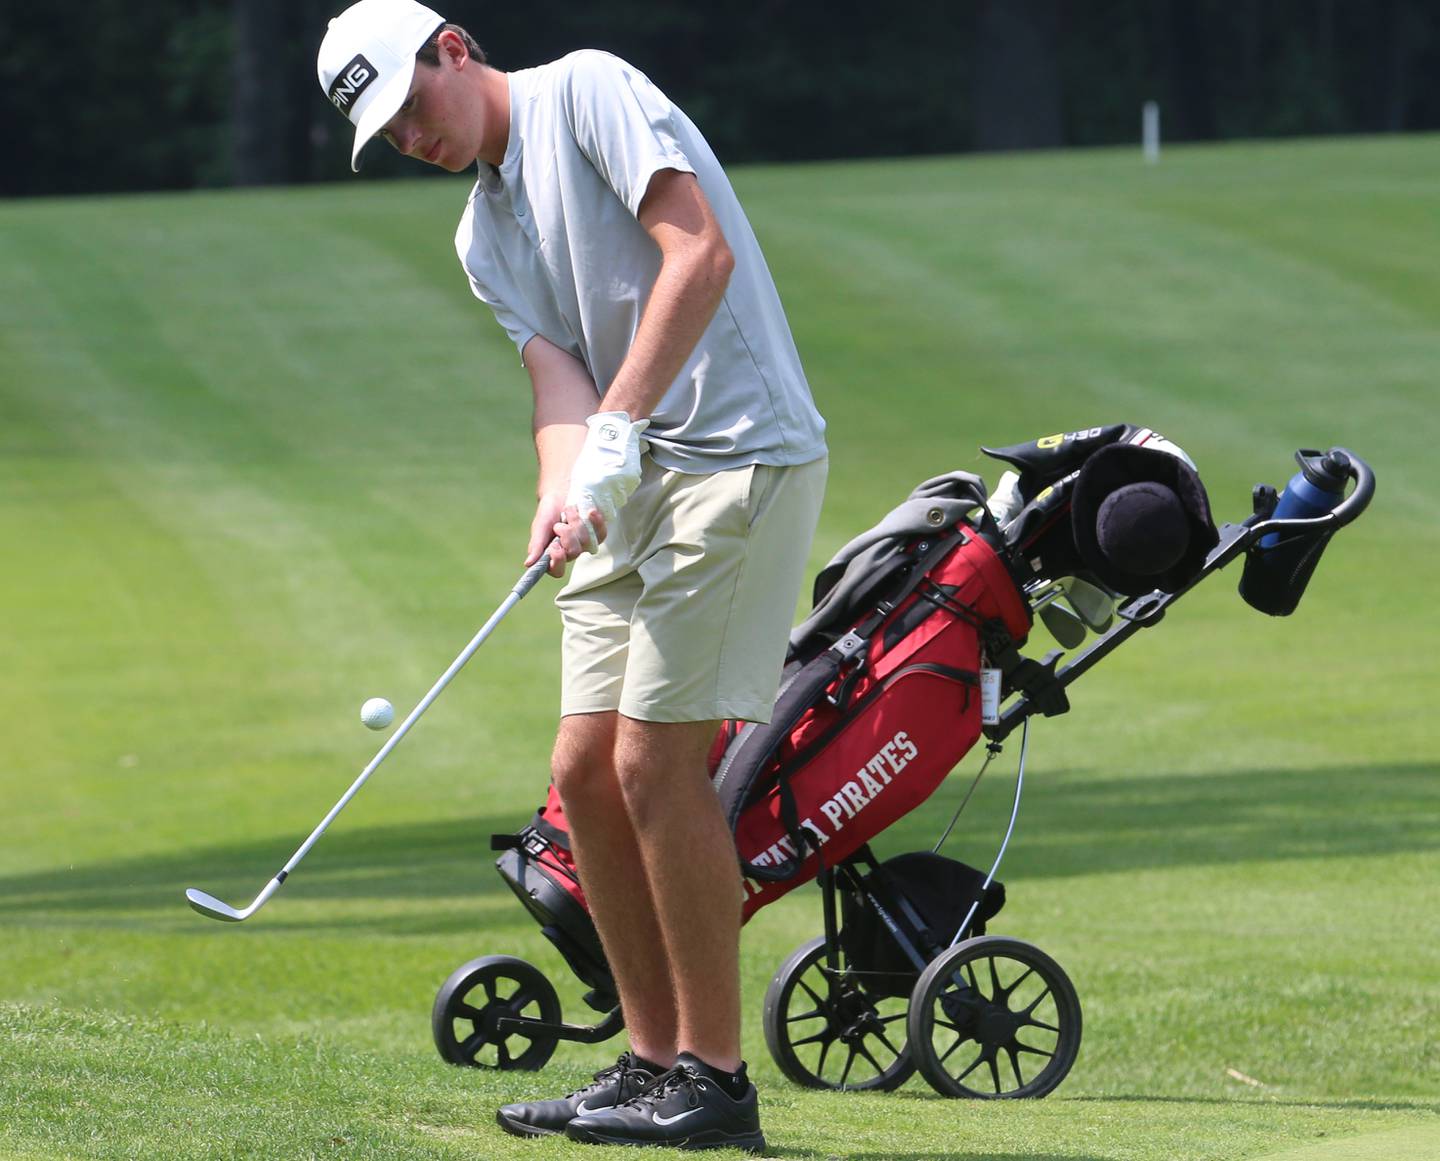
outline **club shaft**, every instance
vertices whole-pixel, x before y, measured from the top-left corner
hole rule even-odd
[[[328,827],[444,689],[470,659],[509,611],[534,587],[549,565],[548,549],[535,563],[529,566],[507,597],[385,743],[348,789],[275,877],[281,882],[305,856]]]

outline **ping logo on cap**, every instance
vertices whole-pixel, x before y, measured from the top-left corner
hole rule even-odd
[[[328,97],[337,109],[348,116],[352,107],[368,87],[378,77],[378,72],[363,54],[357,54],[340,72],[328,90]]]

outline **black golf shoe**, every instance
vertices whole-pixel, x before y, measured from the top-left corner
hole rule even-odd
[[[593,1081],[562,1098],[504,1105],[497,1110],[496,1121],[506,1131],[518,1136],[537,1137],[561,1133],[575,1117],[610,1110],[634,1097],[655,1079],[655,1073],[640,1064],[634,1055],[626,1051],[619,1058],[617,1063],[595,1074]]]
[[[766,1148],[760,1127],[756,1089],[746,1081],[742,1097],[732,1097],[703,1062],[682,1052],[673,1069],[657,1078],[636,1097],[611,1109],[579,1116],[571,1120],[564,1131],[569,1138],[583,1143],[640,1146],[666,1146],[685,1149],[736,1148],[758,1153]]]

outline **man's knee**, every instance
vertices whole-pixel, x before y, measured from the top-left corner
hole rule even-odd
[[[615,779],[624,796],[628,811],[638,827],[655,814],[664,814],[666,799],[688,800],[689,782],[708,781],[707,753],[716,728],[715,723],[649,723],[621,717],[614,754]]]
[[[632,814],[645,812],[648,799],[658,780],[663,791],[664,779],[656,779],[654,769],[644,752],[631,747],[620,747],[614,757],[614,775],[617,786]]]
[[[611,715],[588,715],[584,717],[564,719],[552,754],[550,776],[568,813],[572,804],[583,809],[585,804],[601,799],[613,799],[619,796],[614,754],[614,724],[600,719]]]

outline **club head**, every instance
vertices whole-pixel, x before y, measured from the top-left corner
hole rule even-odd
[[[247,917],[248,912],[241,913],[208,893],[190,887],[186,892],[186,898],[192,908],[199,913],[210,918],[227,922],[241,922]]]
[[[1103,634],[1111,628],[1116,601],[1113,596],[1096,586],[1074,577],[1061,581],[1068,603],[1082,621],[1093,631]]]
[[[240,922],[246,920],[262,907],[283,883],[289,873],[288,869],[282,871],[269,881],[248,907],[238,910],[209,894],[194,888],[187,889],[186,898],[192,909],[209,918],[227,922]]]
[[[1086,627],[1077,615],[1068,607],[1057,602],[1053,602],[1040,609],[1040,619],[1059,645],[1066,649],[1076,649],[1086,638]]]

